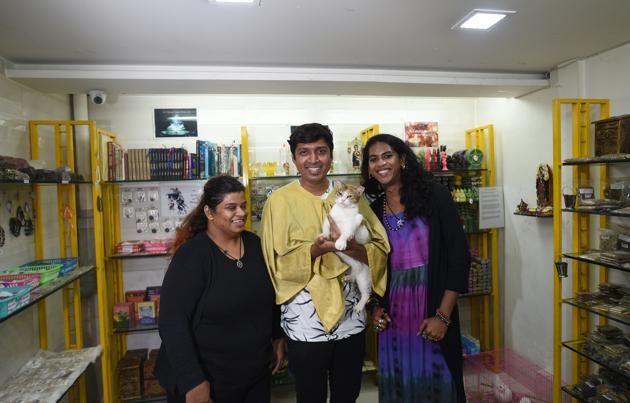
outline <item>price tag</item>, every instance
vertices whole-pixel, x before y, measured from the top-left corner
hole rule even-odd
[[[67,184],[70,182],[67,180],[62,180],[61,183],[63,184]]]
[[[28,184],[30,183],[30,179],[24,179],[23,183]]]

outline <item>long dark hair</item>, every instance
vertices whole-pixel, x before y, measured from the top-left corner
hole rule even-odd
[[[178,248],[187,241],[199,233],[207,231],[207,218],[204,211],[204,207],[207,206],[212,210],[216,209],[217,205],[223,201],[226,195],[230,193],[242,192],[246,189],[236,178],[225,175],[210,178],[204,185],[203,193],[197,206],[186,216],[181,225],[176,231],[175,241],[170,253],[174,255]]]
[[[404,143],[400,138],[389,134],[379,134],[370,138],[364,147],[361,167],[362,183],[368,196],[375,198],[384,193],[379,184],[374,178],[370,177],[368,172],[369,164],[369,151],[372,145],[378,142],[388,144],[401,160],[405,160],[405,167],[401,172],[400,202],[405,206],[405,214],[408,219],[412,219],[416,217],[429,217],[432,213],[430,202],[432,182],[432,174],[423,169],[418,158],[414,153],[409,146]]]

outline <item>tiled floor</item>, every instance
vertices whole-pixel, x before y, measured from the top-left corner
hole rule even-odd
[[[364,375],[361,393],[357,403],[378,403],[378,389],[374,382],[374,379],[370,374]],[[272,403],[295,403],[295,394],[293,385],[282,385],[280,386],[273,386],[271,400]]]

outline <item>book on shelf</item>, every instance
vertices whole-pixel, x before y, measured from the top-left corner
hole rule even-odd
[[[196,140],[195,154],[183,148],[170,147],[154,148],[141,148],[124,150],[121,146],[112,142],[107,143],[107,176],[109,181],[177,180],[182,179],[205,179],[219,175],[242,176],[242,149],[240,144],[218,145],[207,140]]]

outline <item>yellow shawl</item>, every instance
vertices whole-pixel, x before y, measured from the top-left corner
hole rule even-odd
[[[344,311],[344,301],[342,293],[342,276],[348,267],[335,253],[327,253],[311,261],[310,249],[315,239],[322,231],[322,224],[334,203],[336,192],[332,192],[325,201],[303,188],[297,180],[273,192],[264,206],[261,227],[262,250],[276,293],[276,303],[281,304],[288,301],[304,288],[309,290],[318,315],[327,332],[339,321]],[[365,246],[372,275],[373,291],[382,296],[386,286],[386,272],[387,258],[390,248],[385,230],[362,196],[359,203],[359,210],[370,233],[372,239]]]

